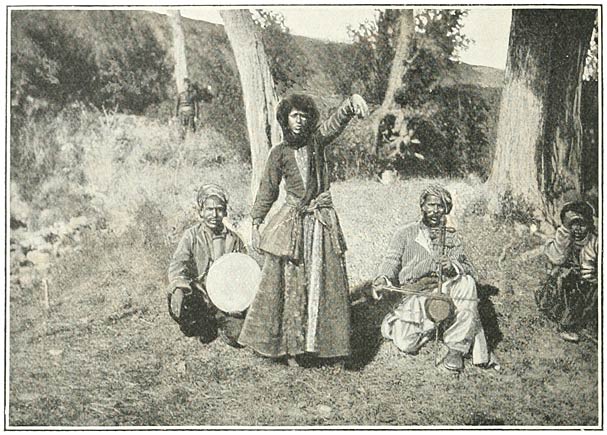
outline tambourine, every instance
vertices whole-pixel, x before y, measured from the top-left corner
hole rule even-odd
[[[222,256],[211,265],[207,274],[205,285],[208,296],[212,303],[220,310],[229,313],[236,313],[245,311],[253,301],[259,286],[261,278],[261,271],[259,266],[253,258],[243,253],[230,253]]]

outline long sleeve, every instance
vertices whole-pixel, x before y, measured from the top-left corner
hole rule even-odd
[[[277,146],[271,149],[256,197],[251,212],[251,216],[254,223],[261,223],[264,219],[279,195],[279,189],[282,178],[281,159],[280,160],[281,150],[281,146]]]
[[[563,226],[560,226],[557,230],[554,238],[545,245],[544,252],[545,254],[553,265],[563,265],[566,261],[571,251],[573,240],[569,230]]]
[[[393,237],[382,261],[378,269],[377,276],[384,276],[393,284],[398,283],[398,278],[402,265],[402,254],[407,241],[405,233],[402,229]]]
[[[460,238],[454,235],[451,240],[452,245],[448,251],[448,255],[458,274],[463,275],[467,275],[474,276],[476,273],[475,269],[465,254],[464,250],[463,245]]]
[[[192,249],[193,243],[191,231],[186,231],[182,237],[171,259],[168,270],[169,288],[169,292],[177,288],[190,288],[190,281],[196,277],[192,277],[192,271],[194,267],[193,262],[194,261]]]
[[[597,282],[597,278],[598,272],[597,268],[598,248],[598,237],[593,237],[584,247],[581,251],[580,254],[581,274],[584,279],[591,282]]]
[[[318,129],[319,138],[322,145],[327,145],[333,141],[345,128],[354,115],[354,110],[351,103],[351,99],[349,98],[343,101],[336,111],[333,112],[325,121],[321,123]]]

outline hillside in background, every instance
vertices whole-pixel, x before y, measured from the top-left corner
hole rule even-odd
[[[102,70],[97,76],[105,74],[110,70],[127,69],[137,49],[158,48],[159,59],[155,59],[157,63],[162,63],[163,74],[150,78],[152,68],[132,69],[127,79],[130,83],[153,80],[159,97],[151,105],[151,113],[166,116],[170,114],[175,87],[172,66],[172,36],[168,16],[147,11],[99,11],[31,10],[27,11],[11,11],[11,48],[12,68],[11,93],[14,106],[18,106],[22,97],[53,98],[45,92],[67,92],[77,99],[97,101],[93,93],[102,78],[87,74],[87,64],[96,63]],[[190,79],[211,85],[219,96],[205,115],[211,121],[227,117],[232,124],[244,126],[244,112],[239,102],[240,88],[235,61],[226,35],[221,25],[183,18]],[[339,77],[349,72],[343,70],[348,52],[348,44],[333,43],[294,35],[294,40],[303,53],[300,60],[310,72],[302,83],[297,83],[296,88],[307,90],[315,94],[330,96],[340,94]],[[446,86],[461,84],[500,88],[503,71],[485,67],[459,64],[453,74],[445,79]],[[123,85],[108,90],[120,93],[124,89]],[[143,40],[147,36],[149,40],[147,46],[137,39]],[[123,106],[118,110],[137,111]]]

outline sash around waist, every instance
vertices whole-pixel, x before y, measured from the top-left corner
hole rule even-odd
[[[304,235],[304,222],[306,216],[313,215],[314,220],[320,223],[321,230],[328,231],[334,249],[337,254],[342,255],[347,249],[338,218],[333,206],[330,192],[326,191],[320,194],[301,212],[301,200],[291,195],[287,195],[286,200],[282,207],[269,221],[261,236],[260,249],[275,256],[286,257],[299,262],[303,257]]]

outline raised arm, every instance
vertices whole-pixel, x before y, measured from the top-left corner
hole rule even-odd
[[[343,101],[336,111],[335,111],[324,121],[320,125],[317,131],[322,145],[327,145],[333,141],[345,128],[351,119],[355,116],[362,118],[366,117],[369,111],[366,103],[360,95],[355,94]]]
[[[557,230],[554,239],[548,242],[544,249],[544,252],[548,258],[549,261],[554,265],[561,265],[565,263],[570,253],[573,240],[569,229],[564,226],[560,226]]]
[[[278,146],[271,149],[268,158],[258,191],[251,211],[251,215],[254,225],[258,225],[262,223],[273,204],[277,199],[279,195],[279,188],[282,177],[282,171],[280,147]]]

